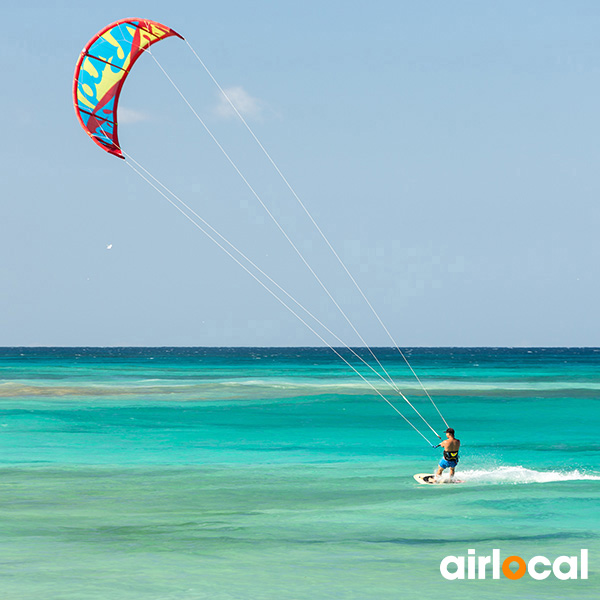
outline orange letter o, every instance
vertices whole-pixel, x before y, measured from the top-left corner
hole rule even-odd
[[[503,561],[502,566],[502,571],[504,575],[508,578],[512,580],[516,580],[521,578],[525,574],[526,570],[526,564],[524,560],[519,556],[510,556]],[[518,566],[517,570],[513,572],[510,567],[513,562],[517,562]]]

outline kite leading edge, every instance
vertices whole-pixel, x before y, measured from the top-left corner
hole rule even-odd
[[[75,68],[73,91],[74,107],[81,125],[94,142],[109,153],[121,158],[125,158],[120,148],[117,133],[117,109],[119,97],[128,73],[139,56],[154,43],[171,36],[176,36],[183,40],[182,36],[170,28],[157,22],[141,19],[125,19],[112,23],[99,32],[90,40],[81,53]]]

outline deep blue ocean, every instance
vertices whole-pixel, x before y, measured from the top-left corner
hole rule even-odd
[[[600,597],[600,349],[522,348],[406,348],[408,360],[463,445],[457,475],[462,484],[427,486],[416,484],[412,474],[433,471],[441,453],[412,429],[380,396],[327,348],[0,348],[0,587],[3,599],[105,599],[376,600],[426,598],[442,593],[446,598],[590,599]],[[444,580],[438,567],[446,555],[489,554],[496,547],[506,556],[574,556],[589,549],[588,580],[531,579]],[[398,388],[440,435],[447,427],[396,349],[374,349]],[[401,397],[346,350],[341,353],[434,444],[439,440]],[[356,351],[367,361],[371,357],[364,349]]]

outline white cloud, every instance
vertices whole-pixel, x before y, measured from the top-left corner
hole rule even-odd
[[[117,119],[120,124],[129,124],[149,120],[150,118],[147,114],[140,111],[138,111],[121,106],[119,106],[118,111]]]
[[[262,104],[260,100],[253,97],[240,86],[233,86],[223,90],[231,102],[242,116],[253,117],[258,117],[262,110]],[[218,115],[224,118],[235,116],[235,112],[230,103],[224,95],[219,92],[219,99],[215,111]]]

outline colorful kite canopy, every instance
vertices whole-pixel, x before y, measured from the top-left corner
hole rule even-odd
[[[85,47],[80,56],[75,69],[73,92],[75,111],[82,126],[88,135],[102,148],[113,155],[124,158],[117,138],[117,107],[120,94],[126,78],[135,62],[144,51],[156,42],[171,36],[183,37],[168,27],[156,22],[140,19],[125,19],[110,24],[92,38]]]

